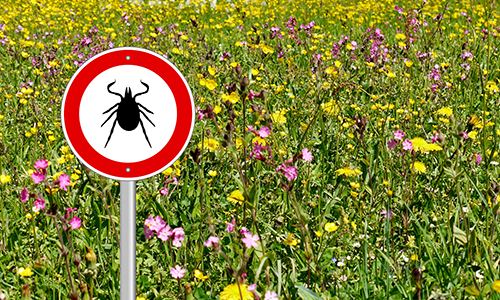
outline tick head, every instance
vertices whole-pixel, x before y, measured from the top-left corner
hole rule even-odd
[[[125,94],[123,98],[127,100],[134,98],[132,96],[130,87],[127,87],[125,91]]]

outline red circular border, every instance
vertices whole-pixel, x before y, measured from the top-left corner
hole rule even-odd
[[[75,153],[85,164],[107,177],[118,179],[132,179],[149,177],[172,164],[184,149],[191,136],[194,120],[193,116],[194,104],[187,84],[178,72],[168,63],[155,55],[139,50],[133,50],[128,48],[107,53],[93,59],[80,68],[68,87],[63,102],[63,125],[67,138]],[[111,160],[98,153],[89,143],[83,133],[80,123],[79,110],[82,97],[87,87],[96,76],[109,69],[121,65],[134,65],[147,68],[162,78],[172,91],[177,107],[177,122],[172,136],[164,148],[152,157],[138,162],[128,163]],[[126,56],[130,56],[130,60],[126,60]],[[129,173],[125,170],[130,167]]]

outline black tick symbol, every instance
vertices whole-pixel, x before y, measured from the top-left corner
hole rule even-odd
[[[149,145],[152,148],[145,129],[140,114],[142,114],[155,128],[155,126],[142,109],[149,113],[154,114],[153,112],[149,110],[141,104],[136,102],[136,97],[145,94],[149,91],[149,86],[141,80],[141,83],[147,88],[145,92],[139,93],[133,96],[130,87],[125,88],[125,95],[123,96],[110,90],[111,86],[116,83],[116,79],[114,82],[109,84],[107,87],[108,92],[120,97],[122,100],[103,113],[104,114],[108,113],[118,106],[118,108],[112,112],[106,120],[101,126],[102,127],[116,113],[117,115],[115,119],[105,146],[106,147],[110,140],[117,122],[121,128],[127,131],[131,131],[137,128],[138,124],[140,123],[144,134]]]

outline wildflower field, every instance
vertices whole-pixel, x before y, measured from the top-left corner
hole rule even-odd
[[[317,1],[258,0],[133,2],[127,1],[3,0],[0,12],[0,299],[119,299],[119,183],[95,174],[75,159],[61,129],[61,103],[66,86],[74,72],[88,59],[104,50],[126,46],[146,48],[165,56],[183,73],[195,97],[197,121],[190,144],[179,160],[161,174],[137,183],[137,299],[307,299],[500,299],[500,230],[498,222],[500,193],[499,60],[500,11],[496,1],[345,0]]]

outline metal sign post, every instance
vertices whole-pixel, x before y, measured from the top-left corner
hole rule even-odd
[[[121,242],[120,255],[120,299],[125,300],[136,300],[136,181],[120,181],[120,238]]]
[[[188,84],[179,70],[162,55],[145,49],[129,47],[111,49],[100,53],[86,61],[74,74],[66,87],[61,108],[61,122],[66,140],[77,158],[94,172],[111,179],[120,181],[120,296],[122,300],[136,300],[136,181],[159,174],[173,164],[185,150],[192,136],[195,120],[195,106],[194,99]]]

